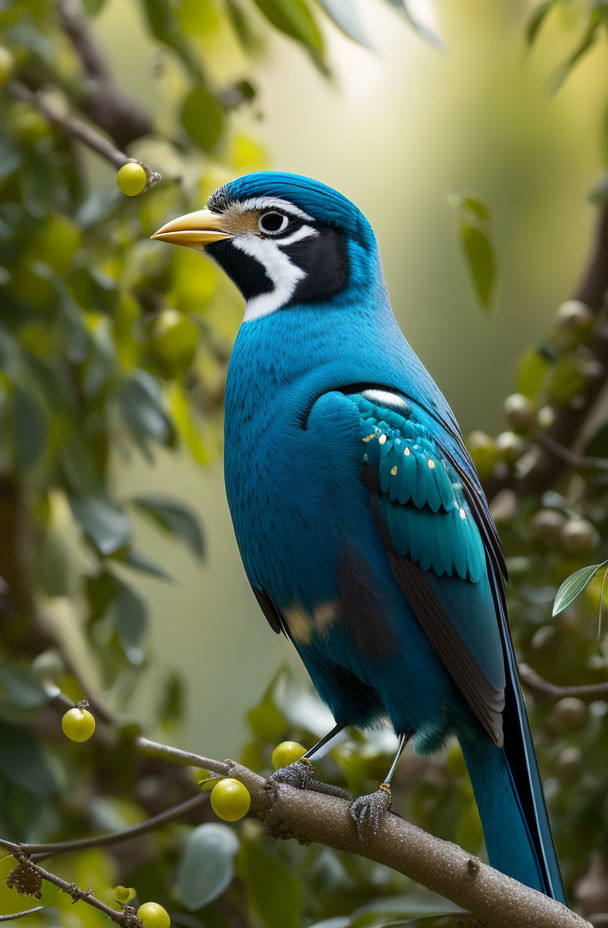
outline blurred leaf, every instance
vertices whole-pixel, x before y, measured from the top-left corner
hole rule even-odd
[[[238,860],[239,871],[246,885],[248,898],[260,921],[268,928],[300,928],[304,897],[304,886],[290,865],[282,858],[269,854],[259,842],[247,841],[242,844]]]
[[[12,137],[0,126],[0,180],[11,175],[19,166],[21,159],[21,154],[19,149]]]
[[[114,560],[128,567],[169,582],[175,582],[175,578],[161,566],[152,559],[130,546],[126,551],[119,551]]]
[[[238,0],[226,0],[226,4],[227,12],[236,35],[245,51],[252,53],[258,51],[261,44],[260,39],[254,31],[247,15]]]
[[[83,6],[86,12],[91,15],[95,15],[100,12],[103,7],[105,3],[105,0],[82,0]]]
[[[413,14],[411,8],[414,5],[408,0],[402,0],[404,12],[410,24],[418,34],[432,45],[441,50],[446,50],[446,46],[441,37],[422,22],[420,20],[417,15]]]
[[[206,823],[193,829],[188,838],[178,867],[177,880],[181,901],[191,911],[197,910],[214,900],[228,887],[234,877],[234,859],[239,847],[239,842],[232,829],[224,825],[213,823]]]
[[[137,665],[141,663],[143,659],[142,643],[147,627],[147,607],[144,599],[130,586],[121,580],[116,580],[117,593],[111,608],[115,615],[118,638],[125,655],[132,664]]]
[[[167,679],[162,692],[158,713],[161,724],[167,728],[171,728],[179,722],[184,714],[185,706],[185,697],[184,684],[181,676],[176,672],[172,672]]]
[[[202,559],[204,552],[204,539],[200,523],[196,514],[191,508],[180,502],[161,496],[142,495],[133,498],[130,502],[149,517],[164,530],[178,537],[187,544],[197,558]]]
[[[554,616],[560,613],[575,601],[595,575],[600,569],[608,564],[608,559],[600,564],[592,565],[583,568],[570,575],[560,586],[555,597],[552,614]]]
[[[323,41],[322,36],[307,4],[302,0],[253,0],[262,13],[275,28],[298,41],[310,50],[320,56],[323,50]]]
[[[166,410],[164,401],[158,381],[149,373],[143,370],[135,370],[125,382],[119,397],[121,409],[124,418],[142,449],[146,447],[146,439],[152,439],[161,444],[168,444],[173,434],[172,424]]]
[[[469,194],[453,194],[448,199],[449,204],[457,208],[461,243],[476,292],[483,309],[489,310],[497,276],[497,262],[495,252],[490,237],[490,216],[488,208],[479,198]]]
[[[561,87],[574,67],[590,49],[598,37],[600,27],[604,21],[608,19],[606,12],[605,4],[602,2],[595,7],[591,12],[587,24],[580,41],[573,52],[568,58],[556,71],[551,82],[551,92],[555,94]]]
[[[464,915],[466,911],[450,901],[434,893],[420,893],[412,892],[397,896],[390,896],[369,902],[355,911],[350,922],[351,928],[397,928],[402,925],[411,923],[411,920],[421,920],[449,915]]]
[[[29,710],[37,708],[47,702],[49,697],[40,683],[27,669],[3,663],[0,667],[0,702],[22,709]]]
[[[26,729],[0,721],[0,772],[15,785],[39,798],[48,798],[56,793],[56,785],[54,775],[43,754],[36,738]]]
[[[539,393],[543,384],[544,379],[550,365],[548,359],[535,348],[528,348],[520,357],[517,364],[517,391],[532,399],[536,397]]]
[[[111,555],[128,543],[131,533],[131,525],[129,517],[124,511],[109,501],[101,498],[89,497],[84,499],[70,498],[70,504],[75,517],[84,530],[87,536],[104,556]]]
[[[531,14],[525,29],[525,38],[528,45],[532,46],[536,40],[547,15],[556,4],[556,0],[544,0],[544,2],[540,3]]]
[[[319,2],[327,14],[344,34],[366,48],[370,47],[369,41],[362,26],[356,5],[354,0],[319,0]]]
[[[29,391],[25,390],[21,383],[16,383],[14,391],[14,432],[16,456],[19,467],[27,469],[33,466],[38,460],[43,451],[46,442],[47,434],[46,418],[38,402]]]
[[[224,118],[222,108],[204,84],[200,84],[192,89],[187,95],[184,101],[181,113],[181,122],[191,138],[203,151],[210,152],[215,148],[222,134]]]

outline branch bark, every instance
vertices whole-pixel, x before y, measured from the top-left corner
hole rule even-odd
[[[282,785],[272,784],[250,770],[229,760],[221,762],[177,749],[141,737],[136,740],[136,748],[142,754],[179,764],[198,766],[225,776],[232,776],[244,783],[251,795],[251,810],[265,825],[270,834],[284,839],[293,838],[302,843],[316,842],[340,850],[350,852],[385,865],[451,900],[470,912],[491,928],[592,928],[588,922],[559,903],[495,870],[455,845],[428,834],[398,816],[390,814],[383,819],[378,834],[365,842],[359,839],[344,799]]]
[[[519,665],[519,672],[521,680],[528,690],[540,696],[558,699],[566,697],[574,697],[584,700],[592,701],[596,699],[608,699],[608,682],[585,685],[557,685],[546,680],[525,665]]]
[[[87,88],[79,103],[79,107],[88,118],[110,135],[119,148],[125,147],[135,140],[153,132],[153,125],[150,117],[135,104],[124,96],[116,86],[106,62],[89,29],[86,20],[75,7],[72,0],[60,0],[57,8],[61,26],[70,40],[80,59],[85,73],[88,77]]]

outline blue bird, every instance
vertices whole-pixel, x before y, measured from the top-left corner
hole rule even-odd
[[[399,737],[399,751],[380,790],[352,802],[351,813],[360,830],[377,830],[383,813],[391,807],[390,782],[399,757],[410,738],[419,754],[435,751],[454,733],[460,742],[473,787],[492,866],[565,904],[565,897],[552,838],[508,625],[505,597],[506,570],[500,542],[477,474],[449,405],[401,332],[392,313],[376,241],[370,224],[354,204],[330,187],[294,174],[260,171],[219,187],[204,209],[168,222],[153,238],[203,250],[231,276],[247,303],[231,357],[226,387],[225,482],[234,527],[247,577],[271,628],[292,640],[317,690],[334,715],[337,726],[294,765],[280,772],[277,777],[307,788],[330,789],[314,779],[309,758],[345,725],[367,726],[387,715]]]

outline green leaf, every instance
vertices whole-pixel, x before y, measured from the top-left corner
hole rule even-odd
[[[85,10],[88,14],[93,16],[98,14],[101,10],[105,4],[105,0],[82,0],[83,6]]]
[[[49,697],[39,681],[26,669],[16,666],[0,665],[0,703],[6,704],[19,709],[28,710],[38,708],[48,701]]]
[[[158,714],[161,724],[166,728],[171,728],[179,722],[183,716],[185,707],[185,697],[184,684],[180,674],[173,672],[168,676],[162,692],[160,703],[158,709]]]
[[[242,845],[238,860],[239,869],[246,885],[249,900],[261,923],[268,928],[301,928],[301,923],[304,893],[302,883],[293,870],[283,858],[269,854],[259,842],[248,841]]]
[[[489,308],[496,277],[497,264],[493,247],[486,234],[477,227],[464,224],[461,228],[461,239],[470,272],[472,276],[476,291],[482,305],[485,309]]]
[[[558,590],[554,601],[552,615],[555,616],[561,612],[574,602],[583,591],[594,576],[600,569],[608,564],[608,559],[600,564],[592,565],[583,568],[570,575],[561,585]]]
[[[19,384],[16,383],[14,393],[14,429],[15,449],[17,461],[21,468],[27,469],[33,466],[39,459],[44,449],[47,436],[46,418],[37,400]]]
[[[181,122],[192,140],[205,152],[212,152],[222,135],[224,119],[223,111],[220,105],[204,84],[199,84],[190,91],[185,98],[181,112]]]
[[[135,370],[124,384],[119,398],[122,414],[132,433],[143,449],[147,439],[152,439],[161,444],[168,444],[173,436],[173,429],[171,421],[166,410],[162,394],[158,381],[148,372],[141,370]]]
[[[344,34],[359,44],[370,49],[370,43],[365,33],[359,17],[358,11],[353,0],[319,0],[320,5],[322,6],[326,13]]]
[[[390,896],[372,901],[356,910],[352,915],[350,924],[351,928],[394,928],[429,918],[437,918],[448,915],[464,915],[465,910],[435,893],[424,893],[410,892],[402,895]]]
[[[520,357],[517,364],[517,391],[532,399],[536,397],[540,392],[547,372],[550,366],[549,360],[535,348],[528,348]]]
[[[556,4],[556,0],[544,0],[532,13],[525,28],[525,37],[527,45],[531,47],[536,40],[547,15]]]
[[[206,823],[195,828],[189,835],[178,867],[177,880],[181,901],[190,911],[196,911],[217,898],[230,884],[234,875],[234,859],[239,847],[239,842],[232,829],[224,825],[213,823]]]
[[[131,533],[131,523],[128,515],[121,509],[109,501],[102,498],[89,497],[82,499],[71,498],[70,503],[74,516],[84,530],[87,536],[103,556],[109,556],[126,545],[129,541]]]
[[[132,504],[144,513],[163,529],[173,535],[177,536],[188,545],[196,557],[202,559],[204,552],[204,539],[199,520],[195,512],[184,504],[168,498],[159,496],[142,495],[131,499]]]
[[[592,11],[580,41],[566,61],[559,67],[553,76],[551,83],[551,91],[554,95],[560,89],[574,67],[590,49],[593,45],[598,37],[599,30],[605,15],[605,11],[601,4]]]
[[[226,0],[226,6],[228,15],[234,31],[244,50],[249,53],[253,53],[260,49],[260,39],[254,31],[248,17],[237,0]]]
[[[0,771],[6,778],[17,786],[39,798],[45,798],[53,795],[56,791],[56,785],[53,773],[44,756],[37,740],[30,732],[25,729],[0,721]]]
[[[173,583],[175,579],[170,573],[152,559],[130,546],[126,551],[120,551],[114,559],[119,563],[154,577]]]
[[[132,587],[120,580],[116,580],[117,594],[111,607],[115,616],[116,628],[120,644],[127,658],[132,664],[137,665],[141,663],[143,659],[142,643],[147,627],[147,607],[145,601]]]
[[[296,40],[312,51],[320,56],[323,51],[323,41],[322,36],[307,4],[302,0],[254,0],[255,4],[272,25],[280,31]]]

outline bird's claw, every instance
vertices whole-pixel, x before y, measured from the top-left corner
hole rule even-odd
[[[392,797],[390,786],[383,784],[373,793],[358,797],[350,805],[349,812],[356,826],[359,839],[364,840],[371,836],[375,837],[378,833],[381,822],[387,812],[393,812]]]
[[[351,795],[341,788],[315,779],[313,765],[307,758],[302,758],[286,767],[280,768],[271,775],[268,782],[274,785],[284,783],[299,789],[308,790],[351,800]]]

